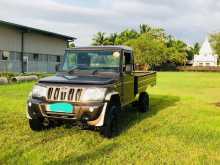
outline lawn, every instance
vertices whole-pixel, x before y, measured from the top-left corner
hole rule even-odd
[[[84,130],[74,127],[72,128],[66,125],[42,132],[33,132],[29,129],[27,120],[25,116],[26,98],[34,83],[20,84],[16,85],[0,86],[0,164],[74,164],[220,164],[220,106],[220,73],[184,73],[158,73],[157,87],[149,89],[151,104],[151,111],[145,114],[138,113],[136,110],[130,107],[120,115],[120,135],[113,139],[109,140],[100,136],[98,132]]]

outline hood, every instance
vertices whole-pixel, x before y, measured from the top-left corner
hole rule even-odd
[[[112,78],[101,77],[93,76],[82,76],[62,75],[56,75],[58,76],[53,76],[44,78],[39,80],[39,83],[55,83],[72,84],[83,84],[100,85],[104,85],[113,83],[116,81]]]

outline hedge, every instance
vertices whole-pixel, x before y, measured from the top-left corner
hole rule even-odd
[[[216,67],[206,66],[180,66],[175,69],[178,71],[185,71],[200,72],[220,72],[220,66]]]

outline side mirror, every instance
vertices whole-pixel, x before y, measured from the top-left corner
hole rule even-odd
[[[60,69],[61,64],[60,66],[60,64],[56,64],[55,66],[55,70],[57,73]]]
[[[132,71],[132,66],[133,65],[129,64],[125,66],[125,73],[131,73]]]

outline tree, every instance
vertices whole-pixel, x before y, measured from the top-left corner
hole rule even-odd
[[[187,55],[185,49],[187,46],[186,44],[178,40],[174,40],[173,43],[174,45],[168,48],[166,42],[163,41],[157,38],[151,34],[146,33],[135,39],[130,40],[124,44],[132,47],[134,51],[135,57],[135,62],[139,64],[147,64],[152,68],[156,66],[161,66],[159,65],[171,63],[178,65],[183,65],[185,64],[187,59],[186,60]]]
[[[75,43],[73,42],[69,42],[68,44],[68,48],[74,48],[75,47]]]
[[[197,43],[199,42],[195,43],[192,49],[192,50],[194,54],[195,56],[195,54],[199,54],[200,49],[201,47],[199,43]]]
[[[109,45],[116,45],[116,42],[118,35],[117,33],[111,33],[109,37],[107,38],[108,40]]]
[[[144,24],[140,24],[139,29],[140,27],[140,34],[143,34],[148,32],[151,31],[151,27],[148,25]]]
[[[105,38],[105,33],[99,32],[94,36],[93,41],[93,45],[126,45],[131,46],[134,50],[135,58],[135,62],[141,64],[147,64],[152,67],[159,66],[159,67],[164,66],[169,66],[170,63],[173,66],[186,64],[187,58],[189,57],[188,52],[190,49],[187,44],[180,40],[175,39],[172,35],[167,35],[164,29],[160,28],[154,28],[150,26],[145,24],[140,24],[140,33],[133,29],[127,29],[119,33],[113,33],[106,37]],[[197,51],[199,45],[195,45],[193,51]]]
[[[159,65],[165,62],[166,62],[166,58],[167,54],[166,49],[166,45],[160,41],[156,39],[151,35],[147,34],[142,34],[141,36],[136,39],[129,40],[126,44],[127,45],[132,47],[134,51],[135,57],[135,62],[139,64],[147,64],[152,67],[156,65]]]
[[[199,43],[195,43],[194,45],[188,48],[187,53],[187,58],[188,60],[192,60],[194,56],[194,55],[198,55],[199,53],[200,48],[200,44]]]
[[[182,65],[186,63],[187,58],[188,54],[187,51],[188,53],[189,48],[187,44],[180,40],[176,40],[173,36],[169,35],[167,38],[166,42],[165,40],[168,50],[169,57],[169,61],[170,61],[178,65]]]
[[[136,39],[139,35],[134,29],[127,29],[125,30],[119,34],[116,40],[116,44],[119,45],[120,45],[132,39]]]
[[[93,39],[93,44],[91,44],[97,46],[100,45],[107,45],[108,43],[108,39],[104,36],[107,34],[103,32],[99,32],[93,37],[92,41]]]
[[[161,28],[154,28],[146,24],[140,24],[139,29],[140,27],[140,34],[142,34],[146,33],[150,34],[156,38],[158,39],[165,40],[166,40],[167,37],[166,36],[165,30]]]
[[[216,54],[220,57],[220,32],[212,34],[211,33],[210,38],[211,44],[213,48],[214,49]]]

